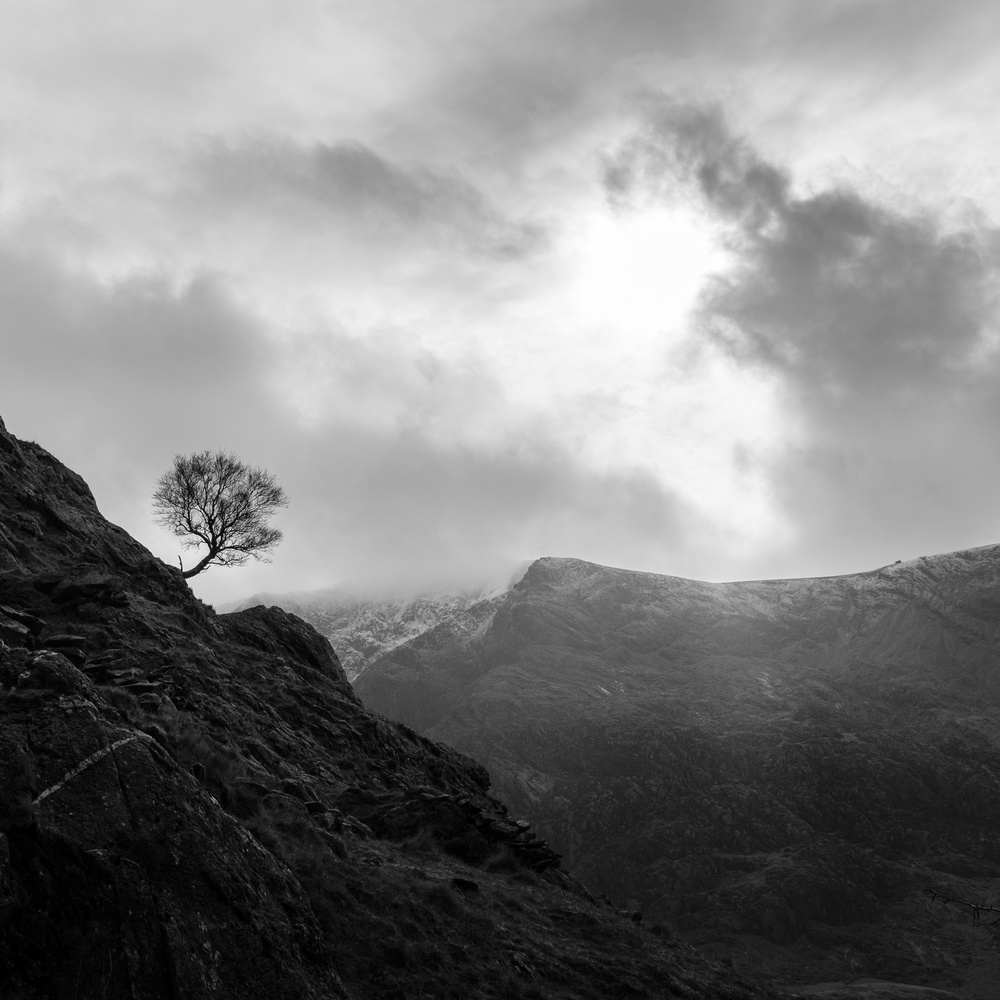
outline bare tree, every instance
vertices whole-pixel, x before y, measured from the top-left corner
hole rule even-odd
[[[206,451],[188,456],[175,455],[173,468],[160,478],[152,498],[157,521],[177,535],[185,538],[184,547],[195,548],[203,544],[209,551],[191,570],[182,570],[184,578],[190,578],[212,565],[235,566],[245,564],[250,557],[260,561],[269,561],[267,554],[282,539],[282,532],[267,525],[267,519],[279,508],[287,506],[286,494],[265,469],[247,466],[230,453]]]

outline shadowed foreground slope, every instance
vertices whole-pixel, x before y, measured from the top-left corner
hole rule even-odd
[[[635,925],[601,905],[561,869],[553,852],[491,796],[486,771],[470,759],[366,711],[353,693],[329,644],[301,620],[272,607],[219,617],[193,597],[179,574],[100,516],[87,485],[39,446],[13,439],[0,422],[0,994],[5,998],[149,1000],[153,998],[512,997],[754,997],[767,995],[681,945]]]

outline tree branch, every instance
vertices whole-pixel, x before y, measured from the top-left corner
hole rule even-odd
[[[972,909],[973,926],[991,926],[1000,922],[1000,917],[984,922],[982,921],[981,914],[986,913],[995,913],[1000,914],[1000,908],[992,906],[984,906],[947,896],[933,889],[921,890],[931,896],[931,903],[940,900],[944,906],[951,903]]]

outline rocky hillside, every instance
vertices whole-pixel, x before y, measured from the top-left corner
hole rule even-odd
[[[330,645],[303,621],[273,607],[218,616],[194,598],[180,575],[102,517],[85,482],[37,445],[13,439],[0,421],[0,995],[6,1000],[186,1000],[190,998],[575,997],[760,997],[769,994],[687,946],[600,903],[563,871],[554,852],[492,795],[485,770],[469,758],[370,712],[359,703]]]
[[[486,765],[499,792],[565,855],[566,866],[593,887],[674,926],[748,971],[833,981],[868,976],[962,987],[964,996],[990,996],[997,972],[994,931],[973,927],[968,908],[934,901],[926,890],[984,905],[1000,902],[1000,549],[991,547],[892,565],[873,572],[836,578],[715,584],[600,567],[575,560],[541,559],[475,623],[450,622],[401,644],[371,665],[355,685],[364,702],[468,753]]]

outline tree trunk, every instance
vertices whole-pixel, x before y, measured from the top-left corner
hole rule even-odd
[[[194,576],[206,569],[208,565],[218,552],[214,550],[210,550],[208,554],[193,567],[189,570],[183,571],[182,575],[186,579]]]

